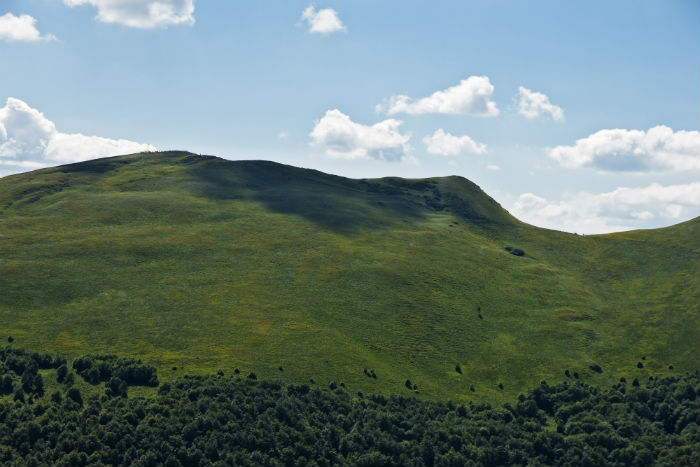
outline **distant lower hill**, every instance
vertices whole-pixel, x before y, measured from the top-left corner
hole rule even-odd
[[[518,221],[474,184],[461,177],[418,179],[387,178],[354,180],[265,161],[229,161],[182,152],[164,152],[111,157],[0,178],[0,320],[2,331],[26,349],[61,353],[67,357],[105,353],[141,358],[158,367],[161,382],[176,378],[181,373],[248,372],[296,383],[343,384],[351,391],[410,395],[441,400],[505,400],[545,380],[555,382],[574,377],[600,385],[614,384],[620,377],[645,379],[650,375],[674,375],[697,371],[700,360],[700,218],[662,229],[582,236],[537,228]]]

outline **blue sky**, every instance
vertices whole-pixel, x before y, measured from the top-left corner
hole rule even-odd
[[[146,149],[182,149],[234,159],[267,159],[351,177],[461,175],[475,182],[518,217],[536,225],[585,234],[665,226],[700,215],[700,71],[700,8],[697,1],[510,1],[468,2],[366,1],[96,0],[2,0],[0,7],[0,176],[39,167]]]

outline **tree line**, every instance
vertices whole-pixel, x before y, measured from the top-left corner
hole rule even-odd
[[[424,401],[412,397],[352,394],[342,387],[331,389],[250,379],[238,376],[186,376],[160,386],[153,398],[132,398],[109,383],[116,378],[128,386],[115,369],[146,364],[127,359],[112,366],[112,373],[100,377],[106,390],[98,396],[84,396],[76,387],[65,384],[48,395],[29,390],[22,399],[13,396],[22,385],[33,354],[6,348],[0,351],[0,381],[9,376],[13,388],[0,399],[0,465],[132,466],[330,466],[335,465],[390,466],[623,465],[658,465],[697,466],[700,462],[700,412],[698,408],[699,374],[656,378],[634,385],[623,380],[611,387],[601,388],[576,380],[549,385],[545,382],[499,408],[483,404]],[[46,359],[42,368],[57,372],[66,360]],[[105,362],[118,362],[119,358],[92,358],[91,369]],[[87,374],[84,365],[73,363],[74,370]]]

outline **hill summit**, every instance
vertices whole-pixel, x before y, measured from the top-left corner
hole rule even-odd
[[[515,394],[544,380],[557,381],[574,375],[607,384],[617,379],[696,370],[698,358],[700,277],[700,219],[663,229],[585,237],[537,228],[518,221],[477,186],[463,177],[350,179],[264,161],[231,161],[179,151],[111,157],[0,178],[0,317],[7,332],[26,348],[62,352],[71,358],[86,353],[112,353],[142,357],[158,365],[165,380],[183,370],[195,372],[246,370],[295,382],[342,383],[352,390],[389,393],[408,392],[435,399],[493,400]]]

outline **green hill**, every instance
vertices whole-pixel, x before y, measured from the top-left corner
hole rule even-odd
[[[111,353],[138,357],[157,365],[162,382],[188,373],[255,371],[258,376],[295,382],[344,383],[350,391],[411,394],[404,384],[407,379],[417,385],[421,398],[504,401],[543,380],[561,381],[566,369],[595,384],[611,384],[621,376],[645,378],[650,374],[680,374],[698,369],[700,332],[700,218],[668,228],[594,236],[581,236],[532,227],[515,219],[475,185],[460,176],[414,180],[395,178],[353,180],[264,161],[231,161],[179,152],[126,155],[51,168],[0,178],[0,321],[3,332],[27,349],[64,353],[69,359],[87,353]],[[603,373],[590,369],[596,363]]]

